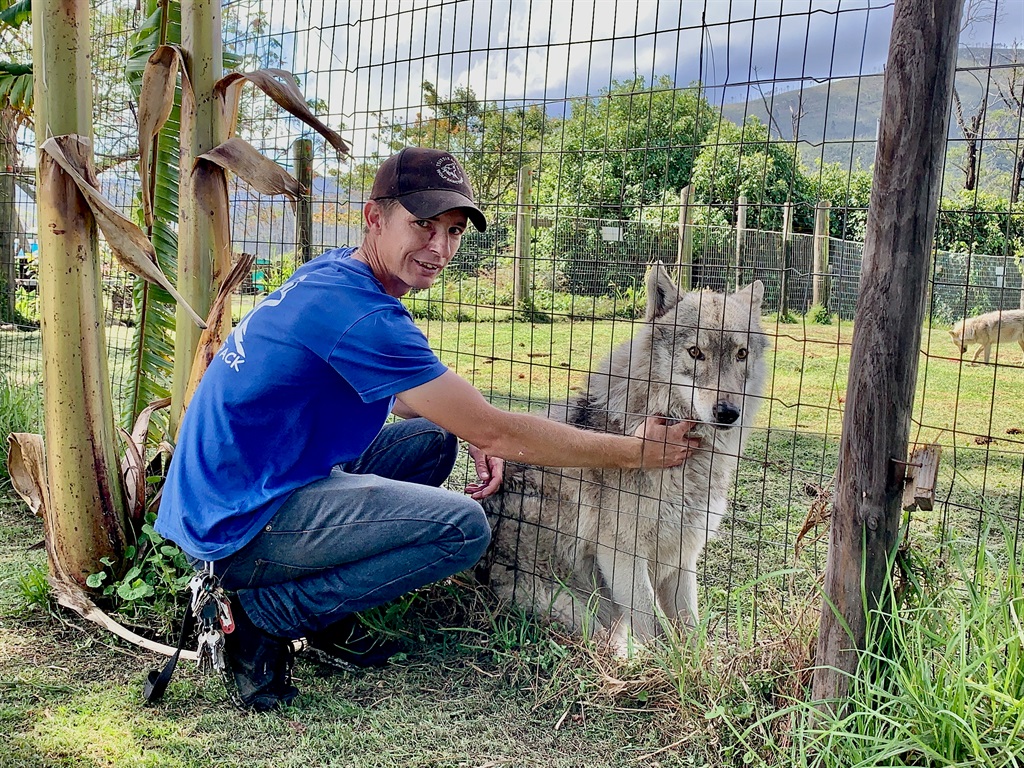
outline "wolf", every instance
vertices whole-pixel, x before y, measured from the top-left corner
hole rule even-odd
[[[973,357],[972,363],[976,363],[980,354],[984,353],[984,363],[989,364],[991,346],[1004,342],[1016,341],[1024,354],[1024,309],[995,311],[958,321],[949,332],[952,339],[962,354],[967,353],[969,343],[980,344]]]
[[[662,634],[665,621],[683,628],[698,622],[696,569],[698,557],[726,514],[731,483],[762,398],[769,341],[760,324],[764,286],[759,280],[730,295],[706,291],[681,293],[660,262],[648,270],[646,316],[633,338],[614,349],[569,402],[549,407],[548,416],[582,428],[631,435],[648,414],[695,422],[690,434],[700,436],[700,448],[680,466],[669,470],[554,469],[508,463],[502,488],[483,503],[492,527],[492,543],[478,573],[501,599],[585,633],[605,630],[612,647],[622,655]]]

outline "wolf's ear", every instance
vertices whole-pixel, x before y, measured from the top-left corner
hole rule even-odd
[[[651,321],[663,315],[678,303],[680,296],[680,292],[661,261],[656,261],[650,266],[646,280],[646,287],[647,301],[644,321]]]
[[[738,293],[748,292],[750,296],[751,306],[760,309],[764,295],[764,283],[760,280],[755,280],[754,282],[741,289]]]

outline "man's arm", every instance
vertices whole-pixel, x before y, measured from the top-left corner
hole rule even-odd
[[[490,456],[469,442],[468,451],[477,475],[477,481],[466,485],[465,492],[475,499],[480,500],[489,496],[497,491],[503,480],[504,460],[496,456]],[[421,415],[399,398],[396,399],[391,413],[403,419],[417,418]]]
[[[475,387],[451,370],[436,379],[402,393],[398,397],[405,406],[479,448],[488,455],[543,466],[566,466],[616,468],[663,468],[679,465],[692,453],[699,441],[685,436],[693,423],[668,425],[663,418],[650,415],[633,436],[622,436],[583,430],[534,415],[504,411],[489,404]]]
[[[391,413],[403,419],[409,419],[418,417],[420,415],[407,405],[400,399],[396,398]]]

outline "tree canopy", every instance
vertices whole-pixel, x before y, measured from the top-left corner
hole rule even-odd
[[[676,192],[689,183],[701,145],[718,118],[703,96],[700,84],[695,83],[686,88],[677,88],[668,76],[661,76],[649,87],[643,77],[614,83],[596,98],[575,102],[568,118],[564,121],[558,143],[559,182],[551,202],[571,200],[577,205],[576,215],[599,218],[630,219],[637,208],[659,202],[667,190]]]

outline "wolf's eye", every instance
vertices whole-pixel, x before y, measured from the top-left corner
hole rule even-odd
[[[694,345],[688,348],[688,353],[693,359],[698,360],[702,360],[706,358],[699,346]]]
[[[742,348],[737,351],[736,356],[736,360],[745,360],[748,356],[748,351],[746,348]]]

